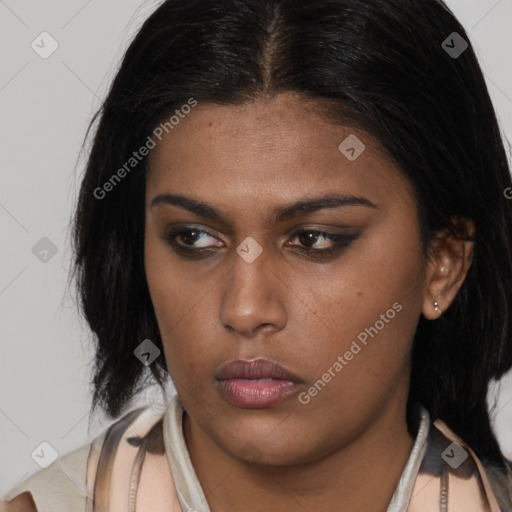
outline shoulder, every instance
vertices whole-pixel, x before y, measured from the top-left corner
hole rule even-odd
[[[58,458],[48,467],[40,470],[27,478],[8,493],[0,502],[0,512],[14,512],[54,510],[85,510],[85,498],[80,492],[84,485],[87,462],[92,443],[92,441]]]
[[[435,502],[446,501],[450,503],[450,510],[465,512],[474,512],[510,510],[511,473],[506,474],[502,469],[489,466],[476,455],[472,448],[442,421],[438,419],[433,422],[434,428],[430,429],[427,448],[420,467],[416,482],[416,492],[411,501],[410,511],[424,510],[434,506]]]
[[[58,458],[46,468],[39,470],[19,484],[0,500],[0,512],[68,512],[72,510],[85,510],[99,488],[108,490],[111,483],[119,484],[128,481],[131,474],[131,468],[137,456],[139,444],[138,440],[159,424],[162,414],[149,407],[141,407],[127,413],[113,422],[91,441]],[[97,485],[100,477],[102,481],[108,480],[106,485]]]
[[[504,510],[508,509],[512,510],[512,463],[509,461],[505,469],[499,468],[493,465],[484,463],[484,467],[499,503]]]

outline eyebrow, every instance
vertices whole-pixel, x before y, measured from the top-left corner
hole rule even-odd
[[[291,204],[280,206],[273,210],[267,222],[276,224],[303,215],[323,209],[329,209],[347,206],[362,206],[374,209],[379,209],[376,205],[366,198],[344,194],[330,194],[325,196],[309,198],[295,202]],[[228,225],[230,220],[219,210],[209,203],[179,194],[174,194],[166,193],[157,195],[151,202],[150,208],[160,204],[168,204],[183,208],[199,216]]]

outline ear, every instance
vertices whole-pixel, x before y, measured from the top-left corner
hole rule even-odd
[[[432,320],[437,319],[443,312],[447,310],[455,298],[468,272],[473,260],[474,241],[473,240],[475,228],[473,220],[460,216],[454,216],[452,219],[462,236],[456,237],[445,228],[435,235],[431,243],[432,254],[427,264],[423,298],[423,307],[422,312],[425,318]],[[437,312],[435,305],[437,301]]]

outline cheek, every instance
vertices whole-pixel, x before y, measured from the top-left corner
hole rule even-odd
[[[190,274],[180,270],[180,266],[172,256],[169,249],[157,239],[148,236],[144,244],[146,277],[151,298],[163,344],[164,354],[168,368],[174,382],[187,388],[195,385],[196,376],[203,375],[208,358],[207,347],[207,339],[202,332],[205,328],[205,323],[201,320],[210,317],[204,309],[207,305],[208,285],[202,285],[200,279],[191,279]]]
[[[145,270],[148,287],[162,340],[166,359],[169,368],[171,372],[172,361],[176,361],[176,354],[169,358],[169,340],[176,337],[176,332],[183,321],[187,310],[186,306],[188,302],[186,289],[181,284],[171,264],[169,253],[162,249],[162,244],[153,237],[147,234],[144,247]]]
[[[403,311],[421,310],[422,294],[421,263],[421,254],[407,229],[403,234],[393,231],[386,233],[381,230],[379,236],[370,234],[359,246],[342,257],[337,264],[329,267],[327,271],[317,275],[312,287],[313,277],[302,276],[298,281],[303,288],[295,291],[308,303],[311,319],[317,317],[328,331],[335,333],[343,333],[349,337],[353,337],[366,327],[372,325],[389,309],[397,302],[403,306]],[[399,324],[407,315],[402,314],[393,316],[393,323]]]
[[[416,307],[422,294],[422,269],[421,242],[418,227],[414,222],[415,216],[414,212],[396,210],[395,214],[389,214],[387,220],[368,233],[366,242],[358,251],[354,251],[348,261],[341,280],[350,292],[352,304],[347,306],[355,318],[361,318],[373,324],[381,313],[383,313],[397,301],[405,307]],[[399,320],[408,315],[401,315]]]
[[[356,396],[352,392],[378,393],[379,386],[390,385],[403,374],[407,364],[410,348],[421,310],[422,301],[421,256],[419,241],[409,226],[404,225],[402,230],[380,230],[379,236],[370,235],[358,249],[346,254],[339,265],[334,266],[312,286],[300,286],[312,281],[302,278],[296,286],[294,292],[308,303],[307,313],[302,319],[304,358],[310,362],[312,381],[330,371],[331,378],[327,374],[326,379],[334,383],[328,385],[332,393],[325,393],[324,398],[330,401],[335,394]],[[332,378],[333,373],[344,377]],[[338,356],[344,360],[339,363]],[[314,343],[307,342],[314,338]]]
[[[146,278],[150,294],[162,335],[165,339],[165,334],[179,327],[187,321],[187,314],[190,315],[199,299],[205,292],[201,293],[197,280],[192,278],[184,269],[168,244],[158,236],[156,229],[151,226],[146,226],[146,233],[144,245],[144,258]]]

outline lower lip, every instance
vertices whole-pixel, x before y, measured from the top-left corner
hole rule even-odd
[[[295,393],[299,385],[297,382],[286,380],[269,378],[263,379],[250,379],[234,378],[220,381],[217,381],[221,395],[231,404],[239,407],[252,408],[263,408],[274,404]]]

